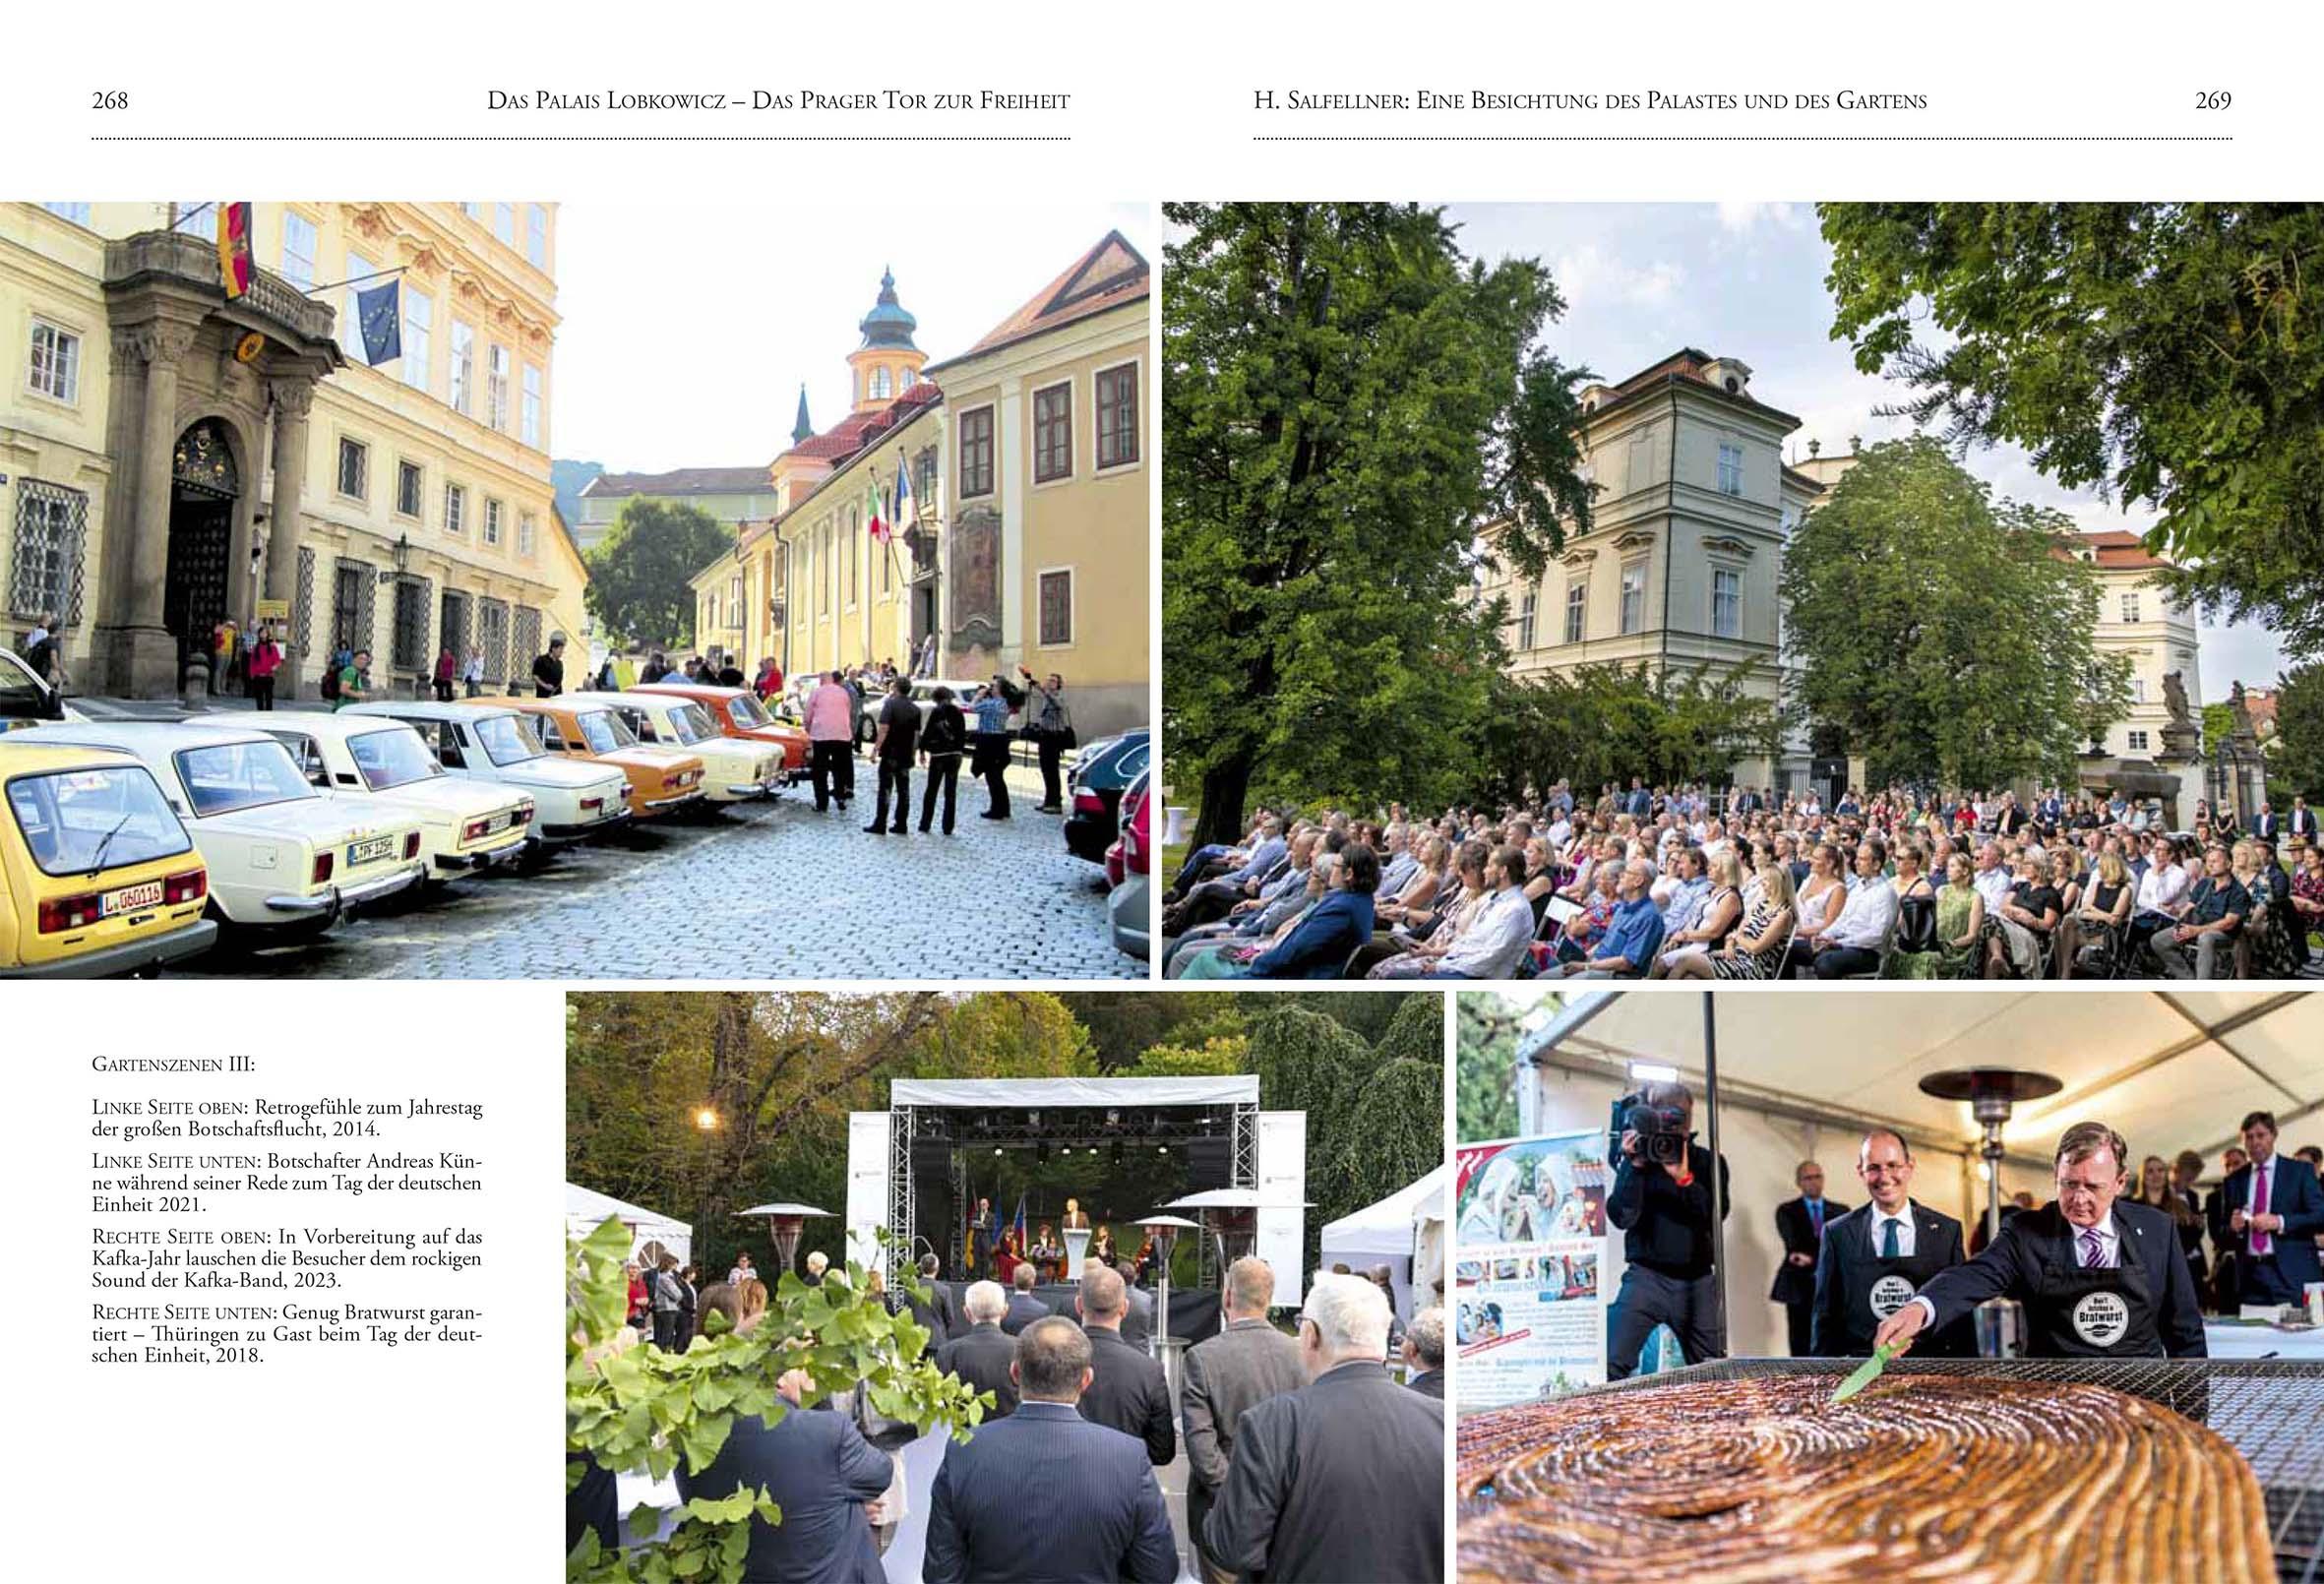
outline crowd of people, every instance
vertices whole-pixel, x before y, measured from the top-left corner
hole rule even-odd
[[[2293,977],[2310,969],[2324,925],[2324,843],[2304,796],[2281,813],[2263,802],[2245,831],[2199,803],[2189,831],[2167,830],[2158,809],[2127,800],[2048,795],[2022,806],[2013,792],[1925,798],[1906,788],[1834,801],[1642,785],[1582,797],[1561,781],[1530,807],[1453,808],[1430,820],[1393,806],[1376,819],[1328,810],[1312,818],[1261,808],[1239,842],[1197,847],[1169,888],[1162,923],[1166,974],[1176,978],[1997,979]]]
[[[914,1432],[878,1415],[856,1389],[816,1403],[804,1373],[785,1374],[778,1388],[795,1409],[773,1424],[741,1418],[711,1464],[679,1471],[681,1497],[764,1487],[782,1511],[779,1525],[753,1520],[745,1579],[877,1584],[902,1515],[917,1506],[927,1520],[921,1576],[931,1584],[969,1580],[1170,1584],[1181,1576],[1181,1546],[1155,1472],[1186,1457],[1186,1534],[1204,1584],[1242,1579],[1432,1581],[1443,1578],[1443,1311],[1429,1308],[1400,1329],[1383,1284],[1340,1272],[1319,1272],[1290,1333],[1273,1322],[1275,1273],[1255,1255],[1235,1260],[1223,1276],[1219,1329],[1187,1349],[1177,1389],[1146,1343],[1156,1319],[1129,1262],[1086,1261],[1066,1314],[1033,1296],[1036,1264],[1017,1261],[1009,1282],[945,1283],[931,1253],[909,1305],[936,1368],[993,1399],[968,1440],[947,1444],[931,1485],[910,1489],[899,1453]],[[632,1273],[632,1324],[656,1347],[684,1351],[699,1316],[716,1312],[745,1332],[764,1321],[767,1289],[743,1255],[725,1281],[696,1291],[701,1272],[666,1254]],[[584,1527],[615,1545],[609,1481],[586,1485],[599,1512],[569,1511],[569,1545]],[[806,1278],[815,1285],[847,1280],[811,1253]]]

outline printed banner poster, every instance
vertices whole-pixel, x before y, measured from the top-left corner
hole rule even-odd
[[[1553,1396],[1605,1380],[1606,1315],[1600,1285],[1606,1234],[1605,1201],[1611,1176],[1602,1129],[1462,1146],[1457,1150],[1454,1269],[1457,1366],[1454,1376],[1457,1407],[1465,1412]]]

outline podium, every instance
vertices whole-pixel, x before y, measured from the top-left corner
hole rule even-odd
[[[1092,1236],[1091,1230],[1086,1228],[1068,1228],[1063,1233],[1067,1254],[1064,1279],[1070,1282],[1076,1282],[1080,1279],[1084,1255]]]

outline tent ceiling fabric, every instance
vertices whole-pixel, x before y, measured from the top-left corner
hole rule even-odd
[[[1721,1075],[1851,1109],[1890,1116],[1900,1123],[1967,1141],[1979,1132],[1965,1105],[1932,1099],[1917,1090],[1919,1077],[1945,1068],[1995,1065],[2047,1072],[2065,1083],[2060,1096],[2020,1107],[2003,1134],[2012,1152],[2044,1153],[2070,1121],[2104,1120],[2122,1132],[2136,1154],[2217,1149],[2232,1138],[2246,1111],[2269,1108],[2285,1119],[2324,1100],[2324,995],[2246,990],[2109,989],[1739,992],[1719,995],[1717,1022]],[[1702,993],[1693,991],[1622,992],[1541,1061],[1554,1064],[1558,1049],[1604,1059],[1668,1063],[1691,1073],[1702,1069]],[[2286,1147],[2324,1138],[2324,1112],[2286,1122]]]

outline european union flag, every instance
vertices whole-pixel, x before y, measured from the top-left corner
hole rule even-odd
[[[359,291],[357,295],[357,310],[367,362],[375,367],[400,356],[399,281],[390,280],[377,286]]]

